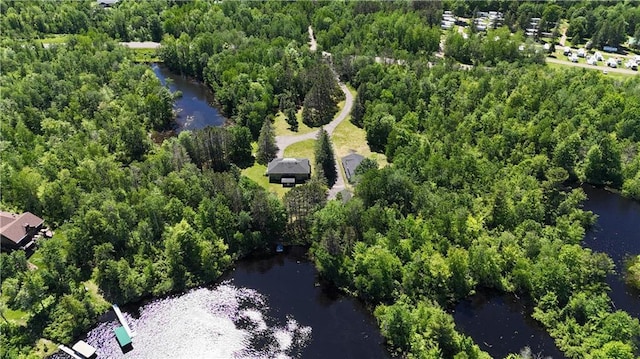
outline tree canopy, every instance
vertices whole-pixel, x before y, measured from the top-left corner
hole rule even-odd
[[[390,348],[407,358],[487,358],[472,339],[458,332],[447,309],[477,290],[488,289],[517,294],[534,302],[533,318],[541,323],[569,358],[633,357],[638,352],[639,320],[610,306],[605,279],[614,269],[610,257],[579,245],[596,216],[582,209],[586,194],[577,184],[584,182],[619,189],[623,195],[640,200],[640,78],[621,80],[583,69],[563,70],[544,67],[531,43],[524,40],[521,33],[533,17],[541,17],[549,30],[561,19],[569,20],[568,36],[577,43],[591,39],[595,46],[616,45],[640,29],[640,15],[634,3],[413,1],[407,2],[210,2],[122,1],[104,10],[94,0],[56,2],[2,1],[0,55],[1,209],[37,213],[56,229],[56,235],[37,250],[38,268],[34,270],[22,252],[1,253],[0,353],[4,358],[33,355],[38,338],[67,343],[88,329],[107,307],[99,295],[112,302],[129,302],[209,283],[237,259],[282,238],[307,245],[321,276],[366,302],[372,309]],[[265,164],[276,155],[272,117],[280,109],[295,129],[300,106],[304,123],[317,127],[332,120],[342,96],[335,75],[358,90],[351,121],[365,131],[369,150],[387,155],[388,166],[364,165],[350,201],[327,201],[327,188],[317,174],[323,172],[329,182],[335,168],[329,136],[318,144],[316,175],[306,184],[289,190],[282,200],[242,175],[238,169],[253,165],[252,141],[258,140],[256,160]],[[158,56],[170,70],[205,83],[214,93],[215,103],[230,120],[228,127],[181,132],[178,136],[155,136],[174,125],[173,95],[146,64],[136,63],[136,52],[119,45],[118,41],[161,41]],[[478,9],[504,12],[505,26],[468,36],[439,30],[443,9],[472,18]],[[318,40],[318,52],[309,51],[307,27],[311,24]],[[7,319],[7,310],[24,311],[25,324]],[[439,49],[441,36],[445,38],[443,60],[431,56]],[[635,261],[626,269],[633,281],[638,265]],[[475,66],[464,71],[450,59]]]

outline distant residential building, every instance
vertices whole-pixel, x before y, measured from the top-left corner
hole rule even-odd
[[[100,6],[105,7],[110,7],[116,4],[119,0],[97,0],[97,2]]]
[[[268,165],[266,174],[269,178],[269,183],[280,183],[286,187],[292,187],[298,184],[306,182],[311,177],[311,168],[309,159],[303,158],[278,158],[271,161]]]
[[[18,249],[31,249],[35,244],[35,240],[39,234],[40,230],[43,229],[44,220],[29,212],[25,212],[19,215],[0,211],[0,235],[1,239],[0,246],[3,251],[10,251]]]
[[[341,159],[347,180],[351,183],[357,168],[364,159],[363,156],[356,153],[352,153],[346,156]]]

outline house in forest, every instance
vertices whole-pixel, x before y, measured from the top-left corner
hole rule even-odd
[[[97,0],[97,3],[104,8],[108,8],[113,6],[120,0]]]
[[[346,156],[341,159],[347,180],[351,183],[355,174],[357,168],[364,159],[363,156],[356,153],[352,153]]]
[[[266,174],[269,178],[269,183],[280,183],[286,187],[292,187],[298,184],[306,182],[311,177],[311,168],[309,159],[303,158],[278,158],[271,161],[268,165]]]
[[[19,215],[0,211],[0,235],[1,239],[0,246],[3,251],[10,251],[18,249],[28,250],[35,246],[35,240],[39,237],[39,233],[43,228],[44,220],[29,212],[25,212]]]

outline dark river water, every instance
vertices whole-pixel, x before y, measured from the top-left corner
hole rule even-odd
[[[629,256],[640,254],[640,203],[610,192],[585,185],[584,189],[589,199],[585,204],[585,209],[592,211],[599,216],[595,228],[587,233],[584,244],[595,251],[608,253],[616,265],[616,274],[608,276],[607,281],[611,289],[610,296],[616,308],[626,311],[633,317],[640,318],[640,292],[629,286],[624,282],[624,260]]]
[[[163,85],[167,84],[167,79],[170,79],[169,84],[169,89],[173,92],[180,89],[182,96],[175,100],[174,106],[177,112],[177,126],[176,131],[187,130],[195,130],[204,128],[208,126],[220,126],[224,124],[226,120],[218,110],[212,105],[214,101],[211,91],[203,84],[191,79],[170,72],[166,67],[156,64],[152,64],[152,69]]]
[[[343,296],[317,282],[317,272],[313,264],[307,260],[304,248],[286,248],[286,252],[269,258],[238,261],[234,269],[223,276],[220,283],[212,287],[195,289],[179,295],[121,308],[135,336],[131,350],[123,354],[112,331],[119,323],[111,310],[104,318],[102,322],[83,339],[98,350],[99,358],[290,358],[389,358],[373,317],[355,299]],[[55,358],[67,358],[65,354],[58,353]]]
[[[122,307],[123,311],[136,335],[133,342],[133,349],[124,354],[114,338],[113,328],[120,326],[112,311],[101,318],[101,323],[82,339],[98,349],[98,358],[376,358],[390,358],[374,319],[359,302],[319,283],[314,265],[306,259],[305,249],[294,247],[270,258],[238,261],[233,270],[224,275],[216,286],[196,289],[174,296]],[[454,307],[453,314],[457,329],[473,338],[476,343],[493,357],[500,358],[528,347],[532,353],[555,358],[564,358],[542,326],[530,317],[531,307],[514,296],[482,291]],[[584,206],[599,216],[596,227],[587,234],[584,245],[610,255],[616,264],[618,274],[607,277],[613,303],[633,316],[640,317],[640,295],[625,285],[621,278],[622,264],[627,255],[640,253],[640,204],[609,192],[585,186],[588,199]],[[214,101],[206,86],[177,75],[158,65],[152,65],[152,69],[164,84],[169,78],[171,91],[181,90],[184,95],[174,103],[178,112],[177,131],[223,125],[226,119],[210,104]],[[67,358],[66,354],[56,353],[53,358]]]
[[[457,329],[473,338],[480,348],[495,358],[503,358],[512,353],[518,353],[527,346],[533,354],[542,355],[542,357],[565,358],[561,351],[557,349],[553,340],[541,325],[530,316],[532,309],[512,295],[481,291],[467,300],[461,302],[456,306],[453,314]]]
[[[530,305],[512,295],[486,292],[480,292],[469,299],[458,303],[453,314],[457,328],[462,332],[472,337],[480,347],[494,357],[503,358],[510,353],[516,353],[525,347],[529,347],[532,353],[557,358],[565,357],[557,348],[553,340],[540,324],[530,317],[532,309]],[[616,274],[608,276],[607,281],[611,289],[610,295],[615,308],[624,310],[636,318],[640,318],[640,293],[626,285],[623,280],[623,263],[626,256],[640,254],[640,203],[625,198],[617,194],[585,185],[584,189],[588,197],[584,207],[598,215],[598,219],[594,228],[587,233],[583,245],[597,251],[607,253],[616,263]]]

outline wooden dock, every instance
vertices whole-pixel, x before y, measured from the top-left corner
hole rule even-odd
[[[113,304],[113,309],[121,324],[124,329],[130,338],[134,337],[136,333],[132,332],[120,309],[117,304]]]
[[[77,355],[76,352],[69,348],[63,345],[59,345],[59,349],[63,351],[75,359],[84,359]]]

